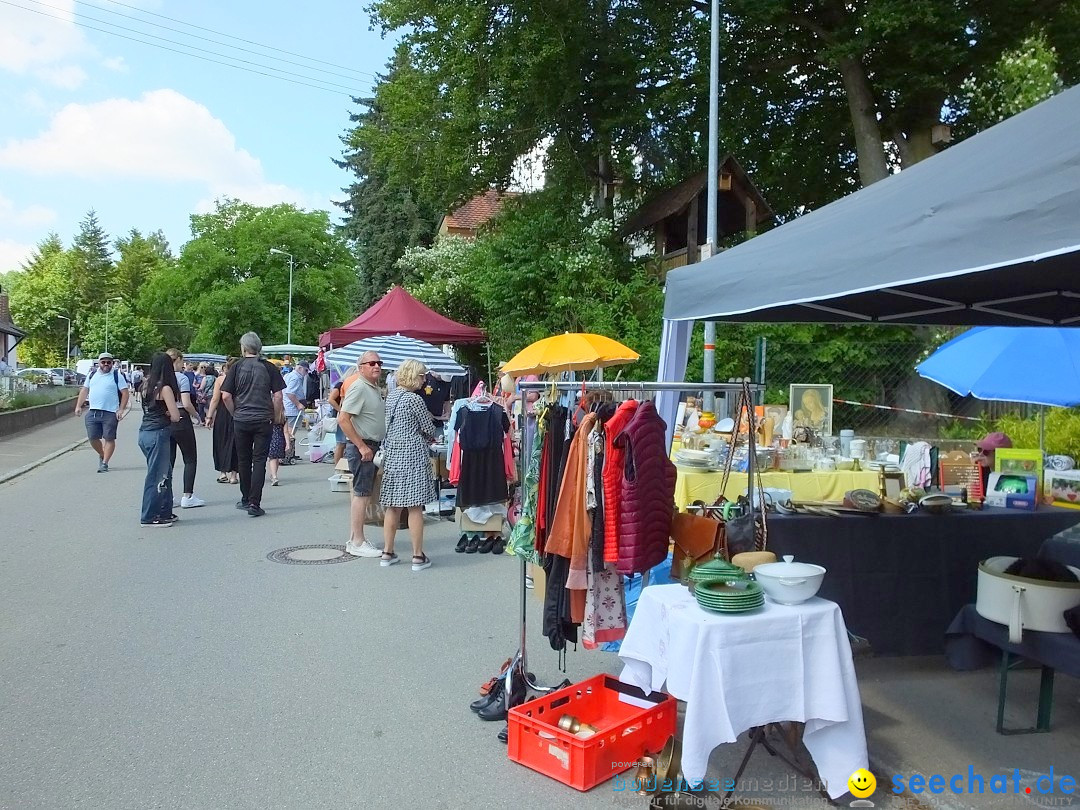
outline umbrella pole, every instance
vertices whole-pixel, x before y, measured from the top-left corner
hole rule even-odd
[[[1040,405],[1039,443],[1039,448],[1042,455],[1042,460],[1040,463],[1045,466],[1045,455],[1046,455],[1045,440],[1046,405]]]
[[[490,390],[494,391],[495,387],[494,382],[492,379],[492,374],[490,352],[490,342],[486,342],[485,344],[487,364],[487,382],[492,386]]]

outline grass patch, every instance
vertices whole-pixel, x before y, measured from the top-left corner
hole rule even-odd
[[[0,394],[0,411],[17,410],[37,406],[50,404],[77,396],[78,388],[73,386],[67,387],[57,387],[40,388],[32,392],[19,392],[7,397]]]

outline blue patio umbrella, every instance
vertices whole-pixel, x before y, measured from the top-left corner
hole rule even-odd
[[[1080,328],[1062,327],[976,327],[947,342],[916,368],[917,373],[964,396],[973,396],[980,399],[1009,401],[1042,405],[1040,428],[1040,449],[1044,449],[1045,406],[1069,407],[1080,404]]]

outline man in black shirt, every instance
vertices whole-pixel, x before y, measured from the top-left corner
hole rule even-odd
[[[256,333],[248,332],[239,339],[243,358],[229,370],[221,389],[223,402],[233,416],[235,441],[242,499],[237,503],[237,508],[246,510],[251,517],[263,516],[265,512],[261,507],[269,445],[273,424],[282,424],[284,419],[282,392],[285,386],[281,373],[275,365],[259,357],[262,350],[262,341]]]

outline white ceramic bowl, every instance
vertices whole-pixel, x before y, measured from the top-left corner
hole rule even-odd
[[[770,563],[756,566],[753,572],[754,578],[761,586],[771,601],[787,605],[799,604],[813,597],[819,589],[827,570],[823,566],[806,563],[794,562],[793,555],[784,555],[784,562]]]

